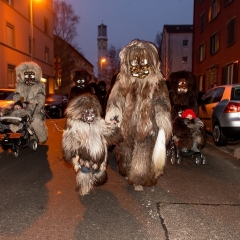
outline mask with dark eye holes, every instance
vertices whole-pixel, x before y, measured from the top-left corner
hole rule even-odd
[[[82,114],[81,119],[82,121],[90,124],[90,123],[94,121],[96,115],[94,110],[92,108],[88,108],[84,110]]]
[[[149,76],[150,68],[148,64],[148,60],[145,58],[141,59],[137,57],[136,56],[136,60],[135,58],[134,60],[130,62],[130,67],[131,75],[134,77],[142,79],[146,77],[148,74]]]
[[[87,86],[87,81],[84,79],[78,79],[76,82],[76,86],[82,89],[85,89]]]
[[[24,80],[26,85],[31,86],[35,84],[35,73],[32,71],[25,71],[24,74]]]
[[[187,93],[188,90],[188,86],[185,78],[182,78],[178,80],[178,94],[183,94]]]

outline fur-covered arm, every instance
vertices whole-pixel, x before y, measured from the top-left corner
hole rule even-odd
[[[123,139],[122,136],[120,128],[115,124],[106,123],[104,126],[103,133],[105,139],[108,145],[116,145]],[[103,119],[102,121],[104,121]]]
[[[125,98],[122,91],[121,90],[119,85],[119,81],[117,81],[114,85],[109,96],[108,102],[107,103],[105,120],[108,124],[109,123],[117,122],[117,124],[119,127],[122,120],[123,110],[125,102]]]

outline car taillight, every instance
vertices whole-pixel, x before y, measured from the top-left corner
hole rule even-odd
[[[224,110],[224,114],[225,113],[240,112],[240,103],[233,102],[229,102],[225,108]]]

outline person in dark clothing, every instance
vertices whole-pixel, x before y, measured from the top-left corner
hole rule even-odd
[[[89,86],[89,82],[91,78],[91,76],[87,71],[83,70],[79,71],[76,71],[74,74],[73,80],[75,84],[76,85],[71,88],[68,100],[70,101],[71,100],[77,96],[83,93],[88,93],[86,92],[92,93],[90,88]]]

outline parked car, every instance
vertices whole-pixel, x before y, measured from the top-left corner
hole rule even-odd
[[[13,101],[13,96],[15,89],[0,89],[0,109],[1,109],[5,108],[10,107],[12,106],[14,102]]]
[[[235,140],[240,139],[240,84],[231,84],[229,85],[224,85],[218,86],[209,90],[205,93],[201,99],[199,107],[199,113],[198,117],[203,121],[205,125],[206,131],[212,133],[215,144],[219,146],[223,146],[227,144],[228,140]]]
[[[45,111],[46,115],[50,117],[55,117],[62,118],[64,115],[64,113],[68,103],[68,98],[64,95],[51,95],[53,94],[46,96]]]

